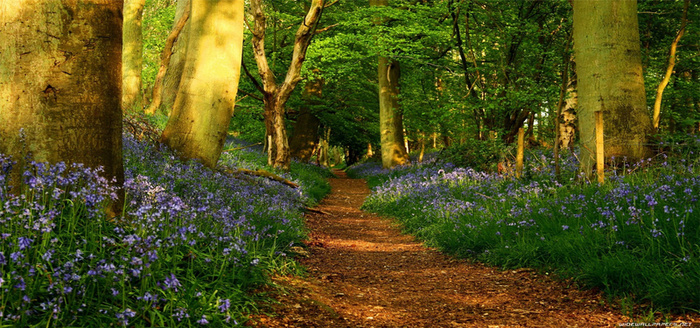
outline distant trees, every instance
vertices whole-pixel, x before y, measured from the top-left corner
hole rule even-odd
[[[641,58],[639,32],[636,0],[602,1],[574,0],[573,5],[574,32],[573,36],[576,61],[578,96],[578,114],[580,138],[582,144],[581,157],[582,167],[585,172],[590,173],[592,168],[595,149],[594,113],[599,111],[604,113],[605,129],[605,157],[626,157],[631,161],[643,158],[649,154],[649,149],[645,144],[652,127],[647,106]]]
[[[244,0],[191,0],[190,19],[187,52],[183,73],[172,112],[160,140],[185,158],[200,159],[207,167],[214,167],[219,159],[227,134],[229,123],[233,114],[240,72],[243,36],[243,20]]]
[[[22,164],[27,154],[36,161],[82,163],[90,167],[103,167],[105,178],[114,178],[117,184],[123,183],[122,144],[121,76],[122,64],[122,0],[63,1],[57,0],[17,0],[3,2],[0,8],[0,113],[0,153],[9,154]],[[111,205],[111,215],[119,213],[120,207],[118,202]]]

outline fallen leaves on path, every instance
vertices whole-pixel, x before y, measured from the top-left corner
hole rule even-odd
[[[358,210],[369,191],[364,181],[347,179],[342,172],[336,172],[340,178],[331,180],[332,192],[317,208],[324,213],[308,213],[307,220],[310,236],[308,242],[308,257],[299,260],[308,270],[307,277],[275,277],[275,281],[284,291],[278,295],[279,304],[270,309],[276,316],[258,315],[248,325],[259,327],[542,327],[612,327],[630,320],[606,306],[600,293],[578,290],[566,281],[561,281],[529,269],[510,270],[504,271],[481,264],[452,258],[424,246],[409,235],[402,235],[399,228],[389,220]]]

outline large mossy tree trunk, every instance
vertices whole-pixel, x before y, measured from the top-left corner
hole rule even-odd
[[[296,32],[291,62],[286,73],[284,81],[280,84],[276,83],[275,75],[268,63],[265,49],[266,15],[263,7],[262,0],[251,0],[250,7],[255,23],[253,31],[252,45],[258,70],[262,83],[260,90],[263,94],[264,108],[264,115],[266,130],[266,139],[268,143],[268,164],[274,167],[289,171],[291,156],[285,124],[286,103],[295,87],[301,80],[300,74],[309,44],[315,32],[325,5],[325,0],[313,0],[302,22]]]
[[[181,157],[201,160],[206,167],[215,167],[220,156],[227,134],[228,127],[233,113],[240,73],[243,35],[243,20],[244,0],[190,0],[190,27],[186,62],[173,110],[161,137],[161,141],[177,152]]]
[[[385,57],[379,57],[378,63],[380,122],[380,139],[382,159],[382,164],[384,168],[389,168],[399,165],[406,164],[409,160],[407,151],[405,145],[403,130],[403,115],[398,103],[398,97],[399,93],[398,84],[398,80],[400,76],[400,71],[399,64]]]
[[[124,0],[123,18],[123,39],[122,70],[122,108],[125,110],[130,110],[137,106],[140,106],[142,85],[143,43],[142,22],[145,0]]]
[[[601,1],[573,0],[574,47],[577,67],[578,91],[578,114],[580,137],[582,145],[581,163],[583,172],[590,175],[594,161],[595,147],[595,122],[594,113],[600,111],[604,113],[605,155],[607,159],[613,156],[620,158],[626,157],[629,162],[649,156],[649,149],[644,145],[651,130],[651,122],[646,106],[646,99],[642,69],[636,0]]]
[[[122,0],[65,1],[57,0],[4,0],[0,6],[0,106],[0,153],[8,154],[23,167],[26,156],[30,154],[32,160],[53,163],[59,162],[82,163],[89,167],[103,167],[105,177],[116,181],[120,186],[123,182],[121,85],[122,63]],[[118,215],[121,206],[119,201],[112,203],[108,215]],[[15,170],[13,178],[18,179],[21,170]]]
[[[296,158],[303,162],[309,162],[317,145],[319,138],[320,119],[313,112],[312,107],[317,104],[322,95],[323,79],[316,79],[306,83],[302,96],[304,103],[301,107],[294,126],[294,133],[290,141],[290,152],[292,158]]]
[[[389,58],[380,55],[378,58],[378,88],[380,113],[379,117],[380,123],[380,139],[382,162],[383,168],[389,168],[408,163],[409,159],[404,140],[403,127],[403,114],[398,104],[400,69],[399,63]],[[370,0],[370,6],[388,6],[388,0]],[[380,16],[376,20],[377,24],[381,24],[384,20]]]

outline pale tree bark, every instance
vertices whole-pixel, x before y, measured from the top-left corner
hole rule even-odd
[[[161,141],[177,152],[181,157],[201,160],[206,167],[215,167],[220,156],[227,134],[227,130],[233,113],[240,73],[240,66],[242,53],[244,0],[191,0],[190,25],[186,63],[176,100],[170,117],[161,137]]]
[[[378,56],[378,83],[380,115],[380,137],[382,164],[384,168],[389,168],[408,163],[409,159],[408,154],[404,145],[403,124],[403,115],[398,103],[400,70],[399,63],[383,56]],[[370,0],[370,6],[387,6],[388,0]]]
[[[310,107],[318,103],[318,99],[322,96],[322,89],[324,81],[321,79],[315,79],[306,83],[302,97],[304,102],[300,109],[294,128],[294,133],[290,141],[290,153],[292,158],[296,158],[303,162],[309,162],[311,158],[319,138],[318,133],[320,125],[320,121]]]
[[[323,0],[313,0],[304,19],[297,30],[293,49],[292,60],[286,74],[285,79],[281,84],[277,83],[273,72],[268,64],[265,49],[266,16],[263,9],[262,0],[250,0],[250,7],[255,23],[253,30],[252,45],[259,74],[261,78],[264,107],[264,114],[266,129],[266,139],[271,141],[268,147],[268,164],[274,167],[289,170],[290,162],[290,152],[284,118],[286,110],[285,105],[292,92],[301,79],[300,74],[308,47],[316,29],[325,5]]]
[[[184,56],[186,48],[182,44],[187,33],[183,30],[188,26],[190,11],[190,6],[185,6],[184,10],[177,20],[173,29],[166,40],[162,54],[158,73],[154,82],[152,100],[145,112],[146,114],[153,115],[159,108],[164,107],[169,114],[177,92],[177,87],[171,86],[175,81],[179,84],[184,66]],[[183,3],[189,4],[189,1],[180,1],[178,7]],[[181,50],[176,52],[175,45],[178,45]],[[171,65],[174,59],[175,64]]]
[[[125,110],[130,110],[137,106],[140,106],[142,83],[141,72],[142,74],[143,52],[143,40],[142,25],[143,11],[145,4],[145,0],[124,0],[123,18],[123,38],[122,69],[122,108]]]
[[[652,130],[651,121],[646,108],[646,99],[642,69],[636,0],[601,1],[573,0],[574,36],[574,47],[577,67],[578,89],[578,111],[579,129],[582,146],[581,157],[582,170],[590,176],[594,162],[595,142],[594,128],[595,124],[594,112],[600,111],[604,112],[605,154],[606,158],[613,156],[633,161],[649,156],[649,150],[645,145],[648,133]]]
[[[82,163],[89,167],[104,167],[104,177],[123,184],[121,86],[122,30],[122,0],[65,1],[57,0],[13,0],[0,3],[0,114],[0,153],[11,155],[22,168],[28,150],[33,160],[54,163],[62,161],[69,163]],[[120,213],[120,201],[111,203],[107,214],[111,216]],[[19,170],[15,170],[14,179],[19,179]]]
[[[653,109],[652,122],[654,130],[658,130],[660,120],[660,116],[663,93],[670,80],[673,73],[676,61],[676,57],[677,45],[684,34],[687,23],[687,16],[690,0],[684,0],[684,9],[680,29],[673,41],[672,41],[669,53],[669,58],[667,68],[664,76],[657,88],[655,101]]]

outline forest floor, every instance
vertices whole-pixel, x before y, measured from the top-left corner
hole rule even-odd
[[[280,302],[263,311],[275,315],[257,315],[247,324],[256,327],[534,327],[613,327],[625,322],[634,321],[607,305],[602,294],[594,291],[577,289],[571,281],[556,279],[544,273],[529,269],[502,270],[466,260],[452,258],[423,245],[411,236],[402,234],[399,227],[389,219],[364,212],[359,209],[370,190],[363,180],[348,179],[343,171],[336,171],[338,178],[330,179],[332,191],[316,209],[323,213],[312,212],[307,215],[307,226],[310,230],[307,257],[300,259],[301,264],[307,268],[307,276],[280,276],[273,279],[280,288],[276,298]],[[690,326],[688,317],[677,320],[677,326]]]

